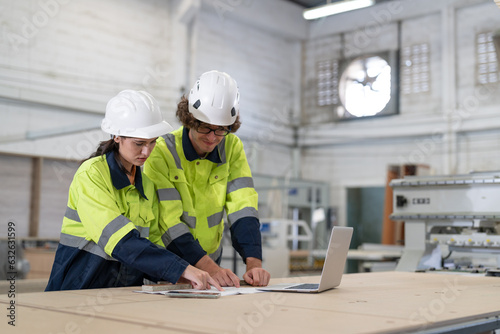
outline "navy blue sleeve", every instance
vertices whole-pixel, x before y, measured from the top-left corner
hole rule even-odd
[[[160,248],[145,238],[141,238],[138,230],[132,230],[119,241],[112,253],[112,257],[125,264],[133,268],[141,271],[151,277],[158,278],[173,283],[177,282],[188,265],[188,263],[164,248]]]
[[[207,254],[203,249],[197,240],[195,240],[191,233],[186,233],[172,240],[171,243],[167,246],[167,250],[168,250],[179,256],[190,264],[194,266],[201,258]]]
[[[230,227],[232,244],[236,251],[238,252],[245,262],[247,257],[253,257],[262,260],[262,242],[260,230],[260,223],[258,219],[254,217],[244,217],[239,219]]]

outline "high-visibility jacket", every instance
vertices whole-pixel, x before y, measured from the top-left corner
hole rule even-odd
[[[227,135],[208,156],[200,159],[189,138],[187,128],[182,127],[158,139],[155,147],[144,167],[144,173],[157,185],[160,204],[160,226],[163,245],[193,265],[207,253],[215,261],[220,258],[222,250],[221,243],[224,227],[223,215],[225,211],[230,229],[233,246],[240,254],[245,261],[247,257],[262,258],[260,227],[258,216],[258,195],[253,185],[253,180],[241,140],[234,134]]]
[[[127,176],[119,167],[115,159],[114,152],[87,160],[79,167],[70,186],[68,203],[62,226],[60,240],[46,291],[59,290],[141,285],[144,278],[176,282],[189,264],[165,249],[154,244],[160,237],[158,226],[158,201],[154,184],[136,168],[135,185],[131,185]]]

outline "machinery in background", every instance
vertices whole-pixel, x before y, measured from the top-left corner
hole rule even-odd
[[[15,279],[23,279],[27,276],[30,271],[30,265],[29,261],[25,257],[24,250],[20,241],[14,241],[6,239],[0,239],[0,280],[10,280],[11,277],[15,277]]]
[[[274,219],[263,219],[261,222],[261,233],[263,241],[263,254],[265,267],[272,271],[270,276],[279,277],[285,277],[289,276],[291,271],[303,270],[309,268],[313,265],[313,252],[312,248],[313,242],[313,233],[307,222],[300,220]],[[299,248],[299,244],[303,244],[303,248]]]
[[[403,246],[399,245],[390,245],[371,243],[363,243],[355,249],[350,249],[348,255],[348,260],[357,260],[357,272],[369,272],[394,271],[403,252]]]
[[[391,181],[390,185],[393,189],[393,201],[394,210],[390,217],[393,221],[405,221],[405,249],[395,270],[402,271],[435,270],[448,270],[476,273],[485,273],[500,266],[500,171],[448,176],[409,176]]]
[[[300,220],[274,219],[261,219],[261,232],[263,240],[263,246],[271,248],[286,248],[294,251],[298,250],[298,242],[304,242],[312,246],[313,236],[312,231],[308,224],[304,221]]]
[[[263,267],[270,272],[272,277],[284,277],[289,276],[291,271],[321,270],[329,239],[331,229],[336,222],[336,211],[329,207],[329,186],[324,182],[312,181],[290,178],[253,174],[255,188],[259,195],[259,212],[263,245]],[[230,268],[240,276],[245,272],[245,266],[239,255],[233,250],[229,236],[229,231],[225,231],[223,241],[222,267]]]
[[[0,238],[0,280],[6,279],[14,275],[18,279],[48,279],[50,274],[55,255],[55,252],[59,242],[59,238],[19,237],[14,242],[5,238]],[[15,261],[13,261],[12,254],[15,254]]]
[[[322,262],[318,267],[317,257],[320,261],[324,260],[326,249],[321,255],[321,250],[310,250],[313,243],[313,234],[307,222],[301,220],[273,219],[261,219],[262,250],[263,254],[263,267],[270,272],[271,277],[286,277],[290,276],[291,271],[304,271],[314,269],[315,264],[318,270],[322,270]],[[241,276],[245,271],[245,265],[229,244],[229,240],[225,239],[221,267],[232,268],[234,272]],[[299,244],[303,247],[298,249]],[[228,252],[234,252],[232,255]]]
[[[255,188],[259,195],[259,215],[261,219],[281,219],[299,221],[304,221],[308,224],[314,235],[313,243],[304,245],[296,239],[291,249],[302,249],[327,248],[330,230],[336,223],[336,210],[330,207],[329,194],[330,190],[328,184],[324,182],[304,180],[284,177],[267,176],[258,174],[253,176]]]

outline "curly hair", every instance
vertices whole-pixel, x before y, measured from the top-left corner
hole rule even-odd
[[[188,98],[183,96],[178,104],[176,114],[177,117],[184,127],[191,129],[195,129],[200,126],[201,122],[194,117],[189,111],[189,105]],[[241,124],[238,114],[235,121],[231,126],[231,132],[234,133],[238,130]]]

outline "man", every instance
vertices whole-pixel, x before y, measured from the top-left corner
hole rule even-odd
[[[224,269],[219,266],[222,252],[221,241],[224,228],[223,214],[226,212],[233,246],[242,257],[246,264],[246,273],[242,276],[246,282],[255,286],[265,286],[269,282],[270,274],[262,268],[262,256],[260,228],[257,209],[258,196],[254,188],[250,170],[241,140],[234,134],[240,126],[239,115],[239,92],[235,81],[225,72],[211,71],[203,74],[195,84],[189,94],[189,99],[182,97],[176,114],[183,126],[168,135],[158,138],[156,147],[147,161],[144,171],[157,184],[160,203],[160,217],[161,239],[165,247],[196,267],[206,271],[222,286],[239,286],[239,279],[230,269]]]

